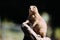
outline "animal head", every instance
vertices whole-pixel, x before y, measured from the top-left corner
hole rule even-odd
[[[38,10],[36,6],[31,5],[29,9],[29,15],[33,15],[38,12]]]

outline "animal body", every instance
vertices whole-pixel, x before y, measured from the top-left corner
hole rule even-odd
[[[25,39],[24,40],[28,40],[29,39],[29,40],[51,40],[50,38],[47,37],[41,38],[41,36],[35,33],[32,28],[30,28],[30,26],[26,24],[27,23],[27,21],[26,22],[23,22],[22,26],[23,26],[24,29],[24,27],[28,29],[25,29],[25,30],[29,30],[27,31],[29,33],[29,36],[27,36],[28,34],[25,34]],[[27,39],[26,36],[27,36]],[[32,34],[30,35],[30,34]],[[34,37],[33,37],[34,36]],[[30,38],[30,39],[29,38]]]
[[[47,25],[45,21],[41,16],[38,11],[37,7],[32,5],[33,6],[30,6],[29,10],[29,14],[28,18],[24,23],[30,26],[30,27],[38,36],[39,34],[41,38],[42,38],[46,37],[47,29]],[[30,30],[29,32],[28,27],[24,27],[26,28],[22,27],[22,29],[25,35],[24,38],[24,40],[36,40],[34,37],[34,35],[33,37],[31,32],[30,34]]]
[[[32,5],[33,6],[30,6],[29,10],[29,14],[27,22],[30,23],[33,25],[31,26],[34,31],[39,35],[41,35],[41,37],[46,37],[47,29],[47,24],[43,18],[41,16],[38,11],[37,7]],[[28,21],[29,21],[30,22],[28,22]]]

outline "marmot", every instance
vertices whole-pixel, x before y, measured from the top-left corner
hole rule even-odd
[[[41,16],[38,11],[37,7],[32,5],[33,6],[30,6],[29,10],[29,14],[28,18],[27,23],[31,23],[33,25],[31,26],[34,31],[39,35],[42,37],[45,37],[47,32],[47,24],[43,18]]]

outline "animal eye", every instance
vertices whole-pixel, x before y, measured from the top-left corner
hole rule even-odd
[[[34,8],[35,8],[35,7],[34,6]]]

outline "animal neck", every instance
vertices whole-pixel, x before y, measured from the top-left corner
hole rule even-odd
[[[36,12],[35,15],[40,16],[39,12]]]

